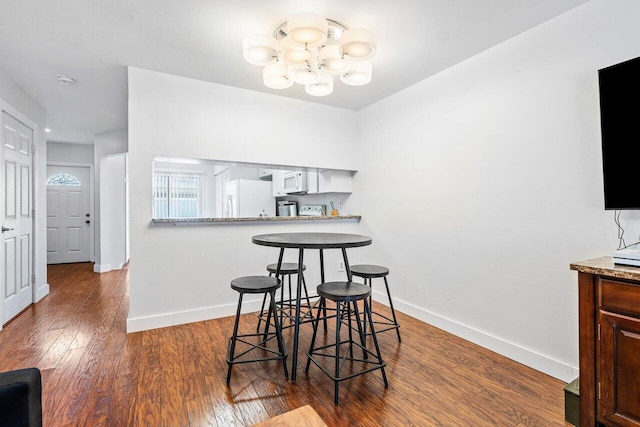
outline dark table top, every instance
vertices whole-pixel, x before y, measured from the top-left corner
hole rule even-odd
[[[257,235],[252,237],[252,242],[259,245],[284,248],[318,249],[347,248],[371,245],[372,241],[370,237],[362,235],[339,233],[302,232],[298,233],[280,233]]]

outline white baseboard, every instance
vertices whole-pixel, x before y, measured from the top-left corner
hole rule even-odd
[[[394,308],[398,311],[481,346],[565,382],[571,382],[578,376],[579,372],[578,368],[559,361],[495,337],[466,325],[433,313],[408,303],[394,299]],[[374,291],[373,296],[375,301],[388,305],[388,299],[386,293]]]
[[[93,270],[97,273],[103,273],[111,271],[112,269],[110,264],[101,264],[103,265],[94,264]]]
[[[117,267],[113,267],[109,264],[104,264],[100,265],[94,264],[93,270],[97,273],[105,273],[113,270],[117,270],[122,269],[122,267],[126,264],[124,263],[120,263]]]
[[[578,375],[578,368],[537,353],[533,351],[495,337],[466,325],[433,313],[406,302],[394,299],[394,308],[399,311],[431,325],[493,351],[518,362],[566,382],[573,381]],[[222,306],[213,306],[178,312],[167,313],[144,317],[127,319],[127,333],[135,332],[190,323],[235,315],[237,307],[235,303]],[[257,299],[253,301],[243,301],[243,313],[260,311],[262,299]],[[384,304],[388,304],[386,293],[374,291],[374,300]]]
[[[39,285],[36,289],[34,297],[34,302],[36,303],[38,302],[47,295],[48,295],[50,291],[50,287],[48,283],[44,283],[44,284]]]
[[[179,312],[166,313],[157,315],[138,318],[127,318],[127,333],[130,333],[153,329],[208,320],[224,317],[233,316],[236,314],[237,306],[235,303],[222,306],[214,306]],[[262,299],[256,300],[243,300],[243,307],[242,313],[256,312],[260,310],[262,303]]]

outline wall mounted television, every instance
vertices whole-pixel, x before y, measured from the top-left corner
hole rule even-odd
[[[599,84],[604,190],[604,207],[608,210],[640,209],[640,159],[636,155],[640,142],[640,57],[598,70]]]

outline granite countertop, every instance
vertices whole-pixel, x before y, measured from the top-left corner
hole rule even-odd
[[[359,221],[361,219],[361,215],[341,215],[337,216],[307,216],[285,217],[273,216],[275,217],[254,217],[232,218],[201,218],[179,219],[152,219],[151,224],[170,224],[174,225],[181,224],[209,224],[230,223],[263,222],[273,222],[302,221],[328,221],[351,220],[355,220]]]
[[[627,265],[615,264],[611,256],[604,256],[570,264],[570,269],[586,273],[622,279],[636,280],[640,280],[640,267],[636,267]]]

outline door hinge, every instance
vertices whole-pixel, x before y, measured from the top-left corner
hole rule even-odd
[[[32,209],[32,214],[31,212],[32,216],[32,219],[35,219],[36,214],[36,210],[34,209]]]
[[[31,148],[32,155],[35,155],[36,151],[36,147],[34,143],[33,145],[32,143]]]
[[[598,382],[598,400],[601,400],[601,382]]]
[[[31,279],[32,285],[35,285],[36,281],[36,277],[35,274],[32,274],[32,278]]]
[[[597,327],[597,338],[599,342],[601,339],[601,324],[598,324]]]

